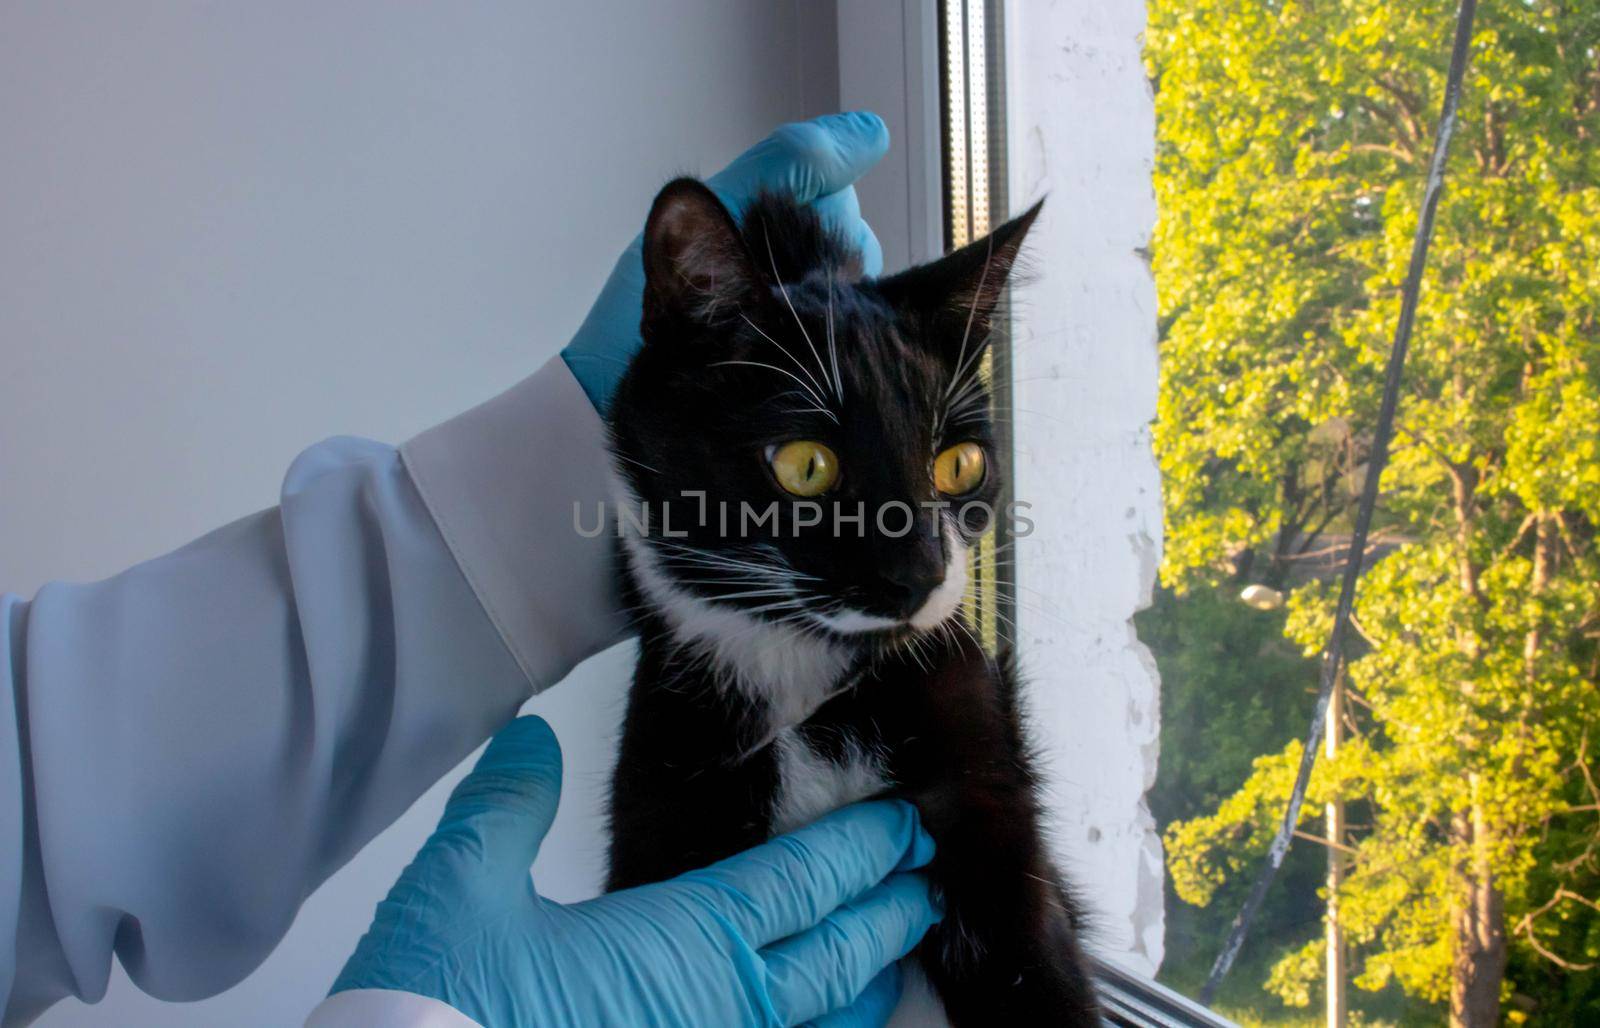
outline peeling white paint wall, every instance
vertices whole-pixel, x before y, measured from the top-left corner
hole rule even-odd
[[[1159,837],[1142,796],[1156,777],[1160,685],[1153,659],[1135,635],[1129,618],[1149,601],[1160,556],[1162,524],[1158,476],[1148,428],[1156,412],[1156,309],[1154,284],[1142,254],[1154,222],[1152,101],[1141,60],[1143,0],[1014,0],[1007,6],[1009,186],[1014,211],[1048,194],[1044,214],[1028,238],[1035,279],[1017,291],[1014,351],[1017,498],[1031,503],[1035,530],[1017,543],[1019,646],[1041,749],[1049,756],[1049,795],[1061,857],[1096,915],[1095,950],[1141,972],[1154,973],[1163,950],[1162,867]]]

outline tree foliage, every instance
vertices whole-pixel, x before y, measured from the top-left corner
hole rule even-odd
[[[1481,7],[1464,102],[1417,320],[1390,462],[1382,478],[1376,549],[1357,596],[1360,649],[1351,654],[1349,740],[1335,763],[1318,768],[1306,812],[1308,830],[1330,796],[1358,805],[1366,818],[1348,837],[1351,866],[1340,901],[1361,988],[1397,983],[1469,1022],[1474,995],[1511,998],[1511,1013],[1550,1017],[1533,1000],[1560,990],[1569,1006],[1592,994],[1572,984],[1599,956],[1600,791],[1594,786],[1600,615],[1600,163],[1600,3],[1505,0]],[[1441,94],[1455,4],[1431,0],[1153,0],[1147,46],[1159,128],[1154,266],[1160,293],[1163,377],[1155,439],[1166,491],[1166,584],[1173,589],[1244,580],[1292,587],[1287,634],[1311,656],[1326,639],[1334,592],[1315,571],[1338,547],[1361,482]],[[1222,880],[1255,868],[1286,798],[1299,743],[1260,756],[1242,786],[1207,814],[1168,831],[1172,875],[1181,897],[1203,904]],[[1284,955],[1269,983],[1285,999],[1302,999],[1322,968],[1308,950]],[[1501,989],[1508,944],[1512,983]]]
[[[1136,616],[1137,633],[1158,661],[1162,686],[1162,707],[1159,774],[1147,798],[1159,829],[1211,811],[1250,773],[1254,759],[1303,726],[1313,707],[1318,666],[1283,636],[1283,612],[1265,613],[1247,608],[1226,591],[1201,587],[1179,596],[1166,589],[1158,590],[1151,606]],[[1323,875],[1320,853],[1293,851],[1260,917],[1254,939],[1241,955],[1238,970],[1218,998],[1219,1007],[1238,1017],[1248,1011],[1277,1019],[1285,1013],[1280,1004],[1259,992],[1274,959],[1274,951],[1286,939],[1299,943],[1321,934],[1321,905],[1316,894]],[[1165,950],[1160,979],[1189,994],[1199,990],[1232,918],[1248,893],[1249,879],[1210,883],[1211,903],[1195,907],[1169,894],[1166,901]]]

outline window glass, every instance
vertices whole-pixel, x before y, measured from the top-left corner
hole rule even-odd
[[[1600,703],[1600,189],[1600,14],[1594,5],[1527,1],[1479,9],[1466,85],[1353,622],[1356,630],[1297,838],[1216,1006],[1244,1024],[1600,1024],[1600,790],[1594,764]],[[1160,773],[1148,800],[1164,834],[1168,895],[1163,982],[1197,992],[1259,870],[1285,804],[1307,728],[1357,497],[1367,478],[1383,378],[1436,130],[1457,7],[1442,0],[1321,4],[1251,0],[1151,0],[1146,59],[1157,111],[1159,221],[1151,252],[1160,299],[1161,396],[1154,442],[1164,478],[1165,554],[1158,597],[1136,624],[1160,665],[1163,698]]]

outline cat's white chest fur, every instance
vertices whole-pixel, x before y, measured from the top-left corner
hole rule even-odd
[[[624,542],[637,583],[669,625],[675,639],[708,661],[723,686],[742,694],[765,713],[779,772],[779,783],[773,806],[773,832],[777,834],[802,826],[835,809],[884,791],[889,784],[882,756],[850,739],[836,758],[820,755],[808,745],[798,727],[832,696],[851,686],[850,667],[855,658],[851,649],[804,627],[766,620],[734,608],[715,604],[686,590],[673,581],[650,544],[638,534],[624,534]],[[619,477],[618,492],[625,502],[638,503]]]
[[[889,783],[881,757],[852,742],[845,747],[842,759],[831,759],[815,752],[796,728],[783,728],[778,731],[773,743],[779,775],[779,782],[773,810],[773,832],[778,834],[800,827],[835,809],[872,796],[886,789]]]

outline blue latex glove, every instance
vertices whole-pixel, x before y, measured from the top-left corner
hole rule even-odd
[[[819,1024],[837,1028],[884,1024],[900,994],[897,962],[940,916],[926,877],[911,870],[929,861],[934,847],[909,804],[877,801],[837,811],[812,825],[709,867],[666,881],[566,906],[539,897],[528,872],[558,807],[562,760],[554,733],[541,718],[523,716],[497,734],[474,770],[453,792],[438,828],[390,892],[332,989],[398,989],[439,999],[485,1026],[704,1026]]]
[[[729,166],[706,181],[737,217],[759,191],[789,191],[802,202],[810,203],[859,247],[866,275],[877,276],[882,270],[882,248],[862,217],[853,184],[885,154],[890,139],[883,121],[871,112],[852,112],[784,125],[733,161]],[[599,413],[604,415],[627,365],[642,344],[639,333],[644,279],[640,237],[636,237],[621,257],[576,336],[561,354]]]

